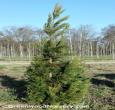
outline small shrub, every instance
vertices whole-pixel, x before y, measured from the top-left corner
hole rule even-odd
[[[3,102],[16,102],[16,96],[14,94],[13,96],[14,90],[8,89],[1,89],[0,92],[0,101]]]

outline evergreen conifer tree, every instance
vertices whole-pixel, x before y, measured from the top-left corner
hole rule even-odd
[[[65,39],[64,36],[69,26],[69,24],[65,22],[68,18],[68,16],[62,17],[61,16],[61,15],[64,11],[60,5],[56,4],[55,8],[51,14],[49,14],[48,19],[44,27],[44,31],[46,34],[46,38],[43,44],[43,48],[40,56],[36,56],[31,64],[28,68],[26,73],[27,81],[27,101],[32,103],[43,104],[58,104],[56,105],[65,104],[72,104],[81,101],[83,95],[87,89],[87,84],[88,84],[86,79],[83,75],[83,68],[79,61],[75,58],[71,61],[70,62],[68,58],[69,58],[67,50],[67,44]]]

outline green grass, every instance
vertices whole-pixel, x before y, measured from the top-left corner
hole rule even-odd
[[[12,103],[17,102],[16,97],[17,96],[13,95],[13,91],[14,93],[13,89],[1,89],[0,92],[0,104],[1,102],[4,103],[2,102]]]
[[[27,57],[20,57],[18,56],[14,57],[10,57],[6,56],[4,57],[0,57],[0,61],[28,61],[32,59],[34,57],[29,57],[31,58]]]
[[[99,60],[97,61],[104,60],[113,60],[113,57],[109,55],[107,56],[99,56],[99,58],[96,57],[98,56],[91,56],[93,57],[89,56],[83,56],[82,59],[85,60]]]
[[[30,58],[25,56],[23,57],[18,56],[12,57],[4,56],[6,57],[0,57],[0,61],[29,61],[33,59],[32,55]],[[99,57],[98,59],[96,55],[92,56],[93,57],[89,56],[83,56],[81,57],[77,56],[83,60],[98,60],[96,61],[105,60],[113,60],[113,57],[111,55],[105,56],[99,56]],[[74,54],[73,57],[75,56]],[[71,56],[70,55],[70,57],[71,57]]]
[[[6,67],[4,65],[0,65],[0,70],[4,69]]]

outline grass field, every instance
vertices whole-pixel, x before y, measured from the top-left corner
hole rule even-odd
[[[103,60],[112,60],[113,58],[113,56],[111,55],[104,56],[103,54],[103,56],[99,56],[98,59],[96,55],[91,56],[93,57],[89,56],[83,56],[82,59],[87,60],[97,60],[95,61],[100,60],[98,61]]]
[[[90,64],[86,65],[87,69],[87,75],[90,79],[90,84],[89,93],[86,99],[87,103],[89,103],[91,110],[115,110],[115,64],[111,64],[111,63],[109,64]]]
[[[115,110],[115,64],[111,64],[111,63],[109,64],[89,64],[85,65],[86,71],[86,75],[89,79],[90,77],[90,86],[88,95],[86,96],[84,100],[86,104],[88,104],[90,107],[91,108],[86,110],[99,110],[97,109],[104,110]],[[7,63],[9,64],[2,65],[4,64],[0,64],[0,105],[2,106],[5,104],[24,103],[24,98],[23,96],[25,95],[24,91],[26,82],[25,79],[24,74],[28,65],[28,64],[23,63],[19,64]]]
[[[28,61],[33,59],[33,57],[32,56],[28,57],[29,56],[21,57],[17,56],[13,57],[3,56],[5,57],[0,57],[0,61]],[[93,57],[89,56],[82,56],[81,58],[84,60],[94,60],[98,61],[105,60],[113,60],[113,56],[111,55],[104,56],[103,54],[103,56],[99,56],[98,59],[96,55],[91,56]],[[77,57],[79,57],[78,55]],[[73,56],[74,58],[74,55]],[[75,56],[76,56],[76,55],[75,54]],[[71,57],[71,56],[70,55],[70,57]]]

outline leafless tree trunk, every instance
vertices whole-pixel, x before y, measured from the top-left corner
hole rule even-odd
[[[73,52],[72,41],[70,33],[70,30],[69,32],[69,37],[70,47],[70,51],[71,59],[73,59]]]
[[[30,61],[31,53],[30,42],[28,45],[28,57]]]
[[[112,44],[112,51],[113,61],[115,58],[115,47],[113,42]]]
[[[20,56],[22,59],[23,55],[23,48],[21,44],[20,45],[19,49],[20,47]]]
[[[98,60],[99,57],[99,47],[97,42],[96,47],[96,54]]]
[[[90,47],[91,51],[90,49],[91,53],[91,57],[93,57],[93,52],[92,41],[90,43]]]
[[[82,55],[82,31],[80,34],[80,39],[79,52],[81,58]]]

